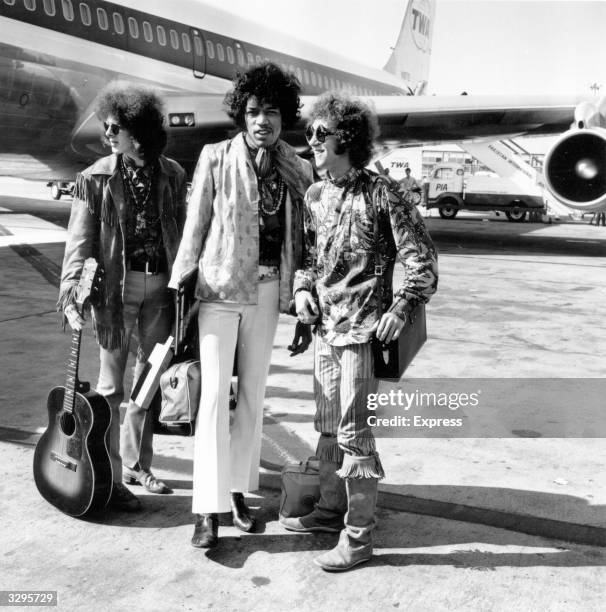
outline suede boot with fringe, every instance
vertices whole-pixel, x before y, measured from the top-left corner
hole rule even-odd
[[[373,548],[372,537],[372,531],[376,525],[375,516],[378,488],[378,478],[351,478],[346,478],[347,506],[347,512],[345,516],[345,528],[341,533],[336,547],[316,558],[314,562],[326,571],[346,571],[359,564],[369,561],[372,557]]]

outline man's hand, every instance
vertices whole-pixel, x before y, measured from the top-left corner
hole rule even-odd
[[[388,312],[383,314],[376,330],[376,337],[381,341],[387,343],[398,338],[405,325],[405,321],[395,314],[390,312]]]
[[[310,291],[304,290],[299,290],[295,296],[295,308],[297,316],[300,322],[309,325],[315,322],[320,313],[319,309]]]
[[[305,352],[311,343],[312,339],[311,326],[298,321],[295,328],[295,332],[292,343],[286,348],[291,351],[290,355],[291,357]]]
[[[75,305],[70,304],[64,308],[64,314],[71,328],[76,331],[81,331],[83,328],[85,322],[83,316],[80,314]]]

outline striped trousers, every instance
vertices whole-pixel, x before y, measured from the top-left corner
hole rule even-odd
[[[337,473],[343,477],[383,478],[384,474],[376,449],[375,440],[367,419],[372,412],[367,409],[368,394],[377,392],[378,382],[373,373],[373,359],[370,343],[332,346],[316,334],[314,361],[314,394],[316,405],[316,412],[314,421],[315,429],[321,434],[316,453],[317,457],[322,460],[336,462],[343,465]]]

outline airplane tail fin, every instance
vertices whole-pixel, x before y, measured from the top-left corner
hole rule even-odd
[[[397,41],[389,58],[383,69],[388,72],[408,82],[417,94],[423,93],[428,79],[436,0],[408,0],[408,4]]]

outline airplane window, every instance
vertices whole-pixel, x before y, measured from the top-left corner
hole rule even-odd
[[[335,83],[333,78],[331,76],[330,81],[330,89],[333,90],[335,89]]]
[[[178,33],[173,29],[172,28],[169,32],[170,39],[171,45],[173,49],[178,50],[179,48],[179,40]]]
[[[152,27],[150,23],[144,20],[142,24],[144,39],[149,43],[153,42],[153,32]]]
[[[328,78],[326,75],[323,76],[324,80],[324,85],[327,90],[330,89],[330,86]]]
[[[114,12],[113,15],[113,19],[114,29],[117,34],[124,34],[125,29],[124,26],[124,22],[122,16],[118,13]]]
[[[310,74],[311,79],[311,83],[315,88],[316,84],[316,74],[312,71]]]
[[[137,39],[139,36],[139,30],[138,23],[135,18],[129,16],[128,21],[129,32],[132,38]]]
[[[55,4],[54,0],[43,0],[43,4],[46,14],[50,16],[54,16],[56,12]]]
[[[194,38],[195,54],[201,57],[204,55],[203,50],[203,46],[201,38],[200,39],[197,35]]]
[[[296,70],[296,74],[299,81],[300,82],[302,82],[303,78],[302,72],[300,68],[301,67],[297,67]]]
[[[35,11],[36,7],[36,3],[35,0],[24,0],[24,5],[27,10],[31,11]]]
[[[105,30],[103,31],[108,30],[109,25],[106,11],[102,8],[98,8],[97,11],[97,19],[100,29]]]
[[[225,60],[225,55],[223,46],[221,43],[217,43],[216,48],[217,46],[217,56],[219,61],[224,62]]]
[[[158,27],[157,25],[157,33],[158,41],[161,46],[165,46],[167,42],[166,33],[164,27],[159,25]]]
[[[256,55],[256,61],[259,65],[260,64],[262,63],[262,57],[260,55]]]
[[[246,65],[243,51],[239,48],[238,48],[236,52],[238,61],[238,63],[240,66],[244,66]]]
[[[74,17],[74,13],[72,4],[71,0],[62,0],[62,10],[64,18],[68,21],[73,21]]]
[[[182,39],[182,43],[183,49],[186,53],[190,53],[191,51],[191,44],[190,39],[187,33],[182,33],[181,37]],[[201,46],[201,41],[200,43],[200,50],[201,52],[202,51]],[[203,54],[200,52],[199,55]]]
[[[309,73],[307,69],[303,69],[303,73],[304,83],[307,85],[309,85]]]
[[[294,73],[295,73],[295,69],[294,65],[290,64],[288,68],[289,72]]]
[[[87,4],[81,2],[79,6],[80,10],[80,15],[82,23],[86,26],[90,26],[92,22],[92,18],[90,8]]]
[[[208,40],[206,43],[208,56],[210,59],[214,59],[215,55],[214,45],[213,45],[212,41]]]
[[[231,64],[234,64],[235,62],[235,58],[232,47],[231,46],[227,46],[226,49],[228,62]]]
[[[254,63],[254,57],[252,53],[248,52],[247,55],[247,59],[249,66],[252,66]]]

